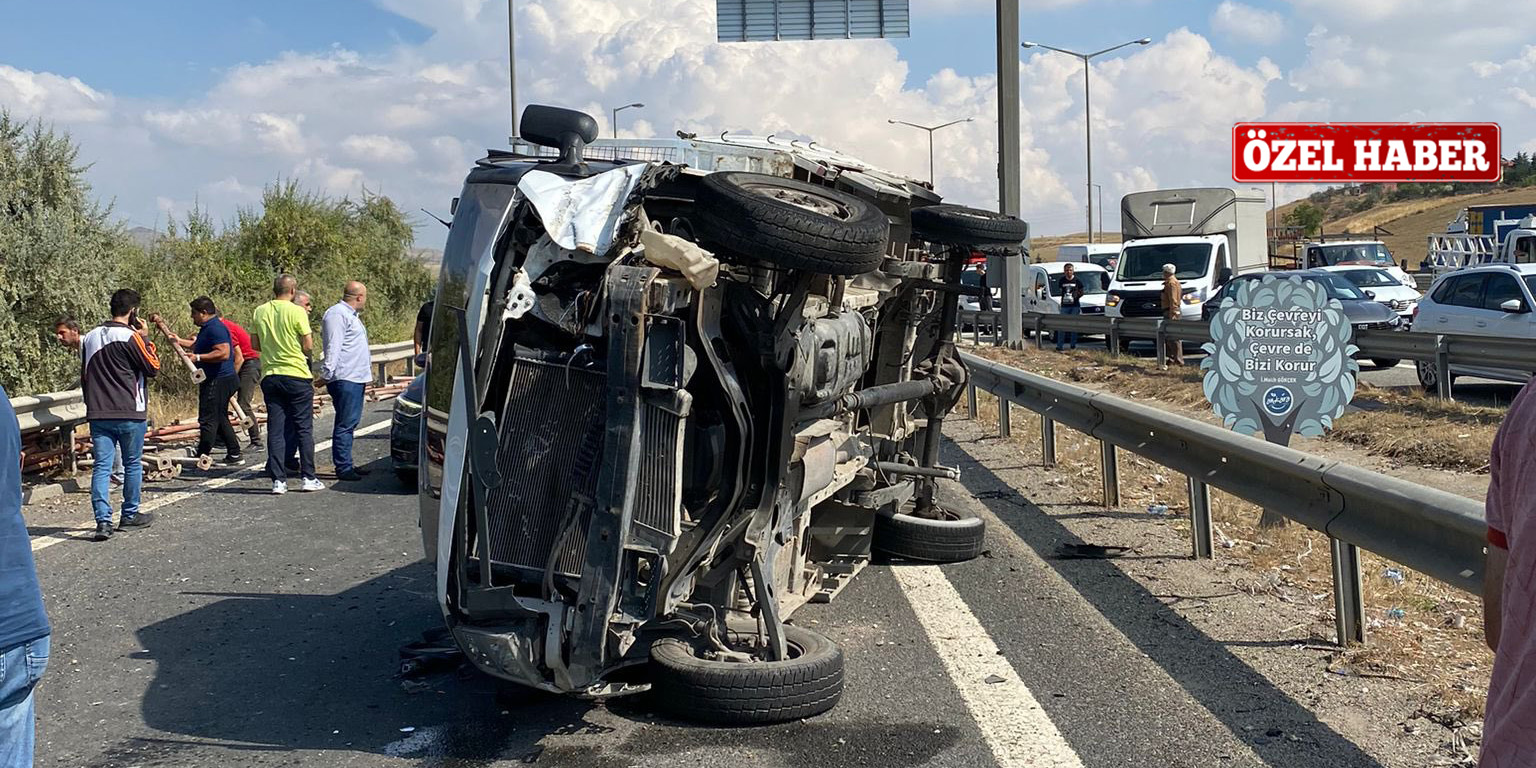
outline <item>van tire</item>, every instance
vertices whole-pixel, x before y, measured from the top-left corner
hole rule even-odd
[[[942,519],[925,518],[899,512],[880,512],[876,514],[872,545],[875,550],[888,556],[909,560],[933,563],[955,563],[967,561],[979,556],[984,547],[985,537],[985,522],[978,517],[964,517],[941,507]]]
[[[1398,359],[1373,358],[1371,362],[1378,368],[1383,369],[1389,369],[1394,368],[1402,362],[1402,360]]]
[[[1019,245],[1030,236],[1028,224],[1018,218],[995,212],[955,205],[932,205],[912,209],[911,220],[913,230],[917,237],[928,242],[961,246],[998,245]]]
[[[832,710],[842,695],[844,680],[844,658],[841,650],[831,639],[799,626],[784,625],[785,638],[792,651],[792,658],[778,661],[735,662],[700,658],[695,643],[676,637],[660,638],[651,645],[650,656],[653,667],[652,692],[654,704],[667,713],[682,720],[725,725],[761,725],[809,718]]]
[[[705,242],[719,247],[722,260],[753,262],[829,275],[852,276],[870,272],[881,266],[889,245],[889,219],[871,202],[824,186],[762,174],[739,172],[716,172],[703,177],[697,191],[695,225]]]

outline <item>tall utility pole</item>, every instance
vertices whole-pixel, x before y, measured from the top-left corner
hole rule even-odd
[[[637,102],[617,107],[611,109],[612,117],[611,130],[613,139],[617,139],[617,129],[618,113],[624,109],[637,108],[643,108],[645,104]]]
[[[926,131],[928,135],[929,175],[930,187],[935,184],[934,141],[934,133],[941,129],[962,123],[972,122],[974,118],[967,117],[936,126],[931,127],[900,120],[888,119],[888,123],[908,126]]]
[[[1091,59],[1131,45],[1147,45],[1151,43],[1151,38],[1141,38],[1098,51],[1086,54],[1029,41],[1021,43],[1024,48],[1038,47],[1076,57],[1082,61],[1084,68],[1086,175],[1087,230],[1091,237],[1093,230],[1093,193],[1091,147],[1091,112],[1090,89],[1091,69],[1089,63]]]
[[[514,142],[519,133],[518,120],[516,85],[515,28],[515,0],[507,0],[508,16],[508,36],[509,90],[511,117],[510,142]]]
[[[997,61],[999,116],[999,213],[1017,217],[1021,215],[1020,78],[1020,64],[1018,55],[1020,14],[1018,0],[997,0]],[[1022,340],[1022,250],[1020,254],[1003,257],[990,257],[989,273],[1003,275],[1002,309],[1004,317],[1004,339],[1009,342]]]
[[[1097,243],[1102,239],[1103,231],[1103,211],[1102,184],[1095,183],[1091,183],[1091,187],[1097,192],[1098,215],[1097,234],[1090,230],[1090,242]]]

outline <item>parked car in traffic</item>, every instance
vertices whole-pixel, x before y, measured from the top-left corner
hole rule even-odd
[[[397,477],[405,484],[415,488],[418,476],[419,453],[426,373],[424,372],[411,381],[406,388],[394,401],[390,431],[390,454],[392,467]]]
[[[1439,277],[1418,305],[1412,330],[1425,333],[1474,335],[1516,339],[1536,339],[1536,264],[1493,263],[1450,272]],[[1526,383],[1536,366],[1534,359],[1530,369],[1500,369],[1450,365],[1451,384],[1457,376],[1472,376],[1516,383]],[[1430,392],[1439,388],[1437,367],[1432,362],[1418,361],[1416,365],[1419,383]]]
[[[1385,305],[1399,316],[1405,324],[1411,324],[1413,315],[1422,295],[1416,288],[1407,286],[1388,270],[1379,267],[1356,265],[1343,265],[1322,268],[1322,271],[1336,273],[1362,290],[1373,300]]]
[[[1293,277],[1323,285],[1329,299],[1338,300],[1345,315],[1356,331],[1403,330],[1405,325],[1400,317],[1387,306],[1373,299],[1353,283],[1338,274],[1320,269],[1311,270],[1277,271],[1241,275],[1234,278],[1222,287],[1203,308],[1203,319],[1208,322],[1220,308],[1220,303],[1233,294],[1246,281],[1263,279],[1267,277]],[[1378,367],[1386,368],[1396,367],[1402,360],[1372,357],[1371,362]]]

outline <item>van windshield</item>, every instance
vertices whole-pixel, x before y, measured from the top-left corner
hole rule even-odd
[[[1168,244],[1150,243],[1128,247],[1123,251],[1119,266],[1118,278],[1124,281],[1161,280],[1163,264],[1174,264],[1176,277],[1182,280],[1204,276],[1209,272],[1212,245],[1208,243],[1190,243]]]
[[[1392,255],[1384,245],[1377,243],[1357,244],[1344,244],[1315,246],[1322,251],[1322,263],[1315,266],[1331,266],[1348,263],[1363,263],[1395,266]]]
[[[1088,271],[1076,272],[1076,276],[1082,284],[1085,295],[1102,294],[1107,292],[1109,277],[1108,272]],[[1051,275],[1051,295],[1060,297],[1063,293],[1062,284],[1064,273]]]

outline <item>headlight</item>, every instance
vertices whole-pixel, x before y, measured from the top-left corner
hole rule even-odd
[[[394,414],[396,417],[413,418],[419,415],[422,410],[422,404],[401,396],[396,398],[394,409]]]
[[[1402,321],[1401,317],[1397,315],[1393,315],[1388,322],[1388,326],[1395,327],[1401,325]]]
[[[1198,293],[1190,293],[1183,295],[1182,300],[1185,305],[1196,305],[1202,303],[1203,299]]]
[[[1107,306],[1118,306],[1121,302],[1121,296],[1114,294],[1107,296],[1106,303]]]

